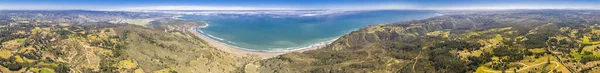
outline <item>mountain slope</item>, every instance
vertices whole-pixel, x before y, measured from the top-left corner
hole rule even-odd
[[[368,26],[341,37],[337,40],[323,48],[309,51],[288,53],[272,58],[261,60],[255,57],[237,57],[209,46],[202,40],[192,34],[197,32],[185,32],[189,27],[204,26],[202,22],[172,19],[159,19],[143,26],[127,24],[111,23],[107,21],[89,22],[85,20],[80,21],[52,22],[53,17],[37,19],[27,19],[32,14],[22,13],[25,17],[7,18],[0,20],[0,71],[4,73],[20,72],[56,72],[60,73],[71,72],[93,73],[98,72],[156,72],[160,73],[171,72],[193,73],[202,72],[226,72],[299,73],[313,72],[317,73],[332,72],[363,72],[386,73],[396,72],[405,73],[450,73],[529,72],[600,72],[600,33],[600,11],[576,10],[510,10],[506,11],[441,11],[446,15],[420,20]],[[0,17],[16,15],[0,15]]]
[[[230,54],[218,50],[205,44],[205,42],[191,34],[192,32],[186,32],[183,30],[175,30],[166,27],[185,28],[189,26],[198,26],[205,25],[197,22],[183,21],[176,21],[164,23],[170,26],[153,26],[151,28],[127,24],[118,24],[98,22],[99,23],[87,23],[84,25],[55,25],[35,22],[31,21],[36,23],[29,23],[9,22],[10,24],[4,24],[0,32],[3,34],[0,38],[3,42],[0,51],[2,54],[0,59],[1,63],[0,71],[5,72],[23,72],[27,71],[34,72],[56,72],[60,73],[67,72],[82,72],[86,73],[91,72],[181,72],[185,73],[204,72],[235,72],[246,63],[254,59],[249,57],[245,58],[236,57]],[[190,22],[188,23],[174,23],[176,22]]]
[[[528,11],[500,11],[480,12],[464,14],[445,15],[422,20],[394,23],[395,24],[369,26],[350,33],[342,37],[326,47],[321,49],[308,51],[300,53],[292,53],[286,54],[273,58],[250,64],[258,67],[254,68],[246,68],[246,72],[277,72],[281,73],[300,72],[391,72],[395,72],[408,73],[412,72],[421,73],[425,72],[440,73],[488,72],[513,71],[524,72],[531,71],[535,72],[544,71],[574,71],[578,72],[591,70],[596,66],[585,66],[585,64],[590,62],[594,64],[599,56],[593,56],[597,51],[593,50],[583,51],[579,50],[582,46],[572,46],[575,45],[584,44],[588,37],[597,37],[598,24],[600,15],[597,11],[572,11],[550,10],[534,10]],[[591,52],[583,57],[578,53],[582,52]],[[547,61],[548,64],[541,66],[540,64]],[[589,41],[600,41],[597,39],[589,39]],[[546,67],[556,65],[556,68]],[[583,42],[577,41],[583,38]],[[588,45],[598,45],[596,43]],[[451,11],[446,14],[452,14]],[[558,44],[550,44],[555,42]]]

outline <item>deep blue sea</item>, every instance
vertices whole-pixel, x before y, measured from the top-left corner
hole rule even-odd
[[[222,43],[242,49],[260,51],[280,51],[302,49],[312,45],[326,44],[336,39],[341,36],[365,26],[374,25],[404,21],[423,19],[437,15],[437,11],[415,10],[399,10],[355,11],[342,11],[320,10],[304,10],[302,11],[188,11],[178,18],[188,20],[195,20],[205,22],[209,24],[209,26],[202,28],[197,28],[198,32]]]

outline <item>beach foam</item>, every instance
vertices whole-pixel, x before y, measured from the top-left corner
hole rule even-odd
[[[314,48],[322,47],[327,45],[338,39],[338,38],[333,39],[326,41],[316,43],[305,46],[296,47],[280,48],[268,48],[272,50],[259,50],[244,48],[236,46],[230,45],[229,44],[237,44],[237,43],[230,41],[225,40],[225,39],[214,36],[207,33],[203,33],[205,32],[199,29],[201,28],[205,28],[209,26],[210,25],[206,22],[204,23],[207,25],[202,26],[198,26],[195,30],[202,35],[204,35],[210,37],[210,39],[217,40],[221,40],[216,42],[219,42],[221,44],[238,49],[240,49],[250,51],[267,52],[289,52]],[[221,42],[222,41],[227,41],[228,44]]]
[[[202,35],[204,35],[210,37],[210,39],[215,40],[221,40],[216,42],[218,42],[223,45],[224,45],[238,49],[249,51],[264,52],[291,52],[296,51],[309,49],[314,48],[324,47],[325,46],[332,43],[333,42],[339,38],[337,38],[326,41],[316,43],[305,46],[296,47],[280,48],[268,48],[271,50],[257,50],[253,49],[245,48],[240,47],[227,44],[228,43],[233,44],[237,44],[237,43],[230,41],[228,41],[224,39],[217,37],[214,36],[209,34],[204,33],[198,28],[202,28],[200,27],[196,28],[196,30]],[[222,41],[227,41],[227,43],[221,42]]]
[[[202,14],[200,15],[183,15],[181,19],[198,21],[207,23],[211,25],[197,27],[195,31],[200,35],[203,35],[207,39],[214,40],[213,44],[223,44],[219,46],[227,46],[241,50],[263,52],[276,52],[301,51],[318,47],[323,47],[335,41],[338,37],[360,28],[364,26],[376,24],[389,23],[397,21],[410,20],[425,18],[429,16],[435,16],[434,11],[421,11],[399,10],[369,11],[332,11],[323,10],[319,11],[172,11],[175,12],[182,12],[186,14]]]
[[[326,41],[316,43],[306,46],[297,47],[281,48],[270,48],[272,49],[268,51],[279,52],[289,52],[303,50],[313,48],[323,47],[327,45],[332,43],[333,42],[339,38],[334,38],[336,39],[333,39]]]

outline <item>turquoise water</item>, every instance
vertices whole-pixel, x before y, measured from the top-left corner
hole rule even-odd
[[[381,10],[379,11],[225,11],[198,11],[194,14],[190,14],[181,16],[180,19],[203,21],[209,24],[209,26],[204,28],[197,28],[198,32],[213,39],[226,44],[243,49],[261,51],[280,51],[300,49],[313,45],[324,44],[329,42],[343,35],[368,25],[391,23],[401,21],[415,20],[428,18],[436,15],[436,11],[408,10]]]

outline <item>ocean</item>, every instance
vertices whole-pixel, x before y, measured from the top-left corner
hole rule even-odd
[[[323,10],[302,10],[298,11],[183,11],[178,13],[183,14],[179,19],[201,21],[209,24],[207,27],[197,28],[198,33],[225,44],[241,49],[256,51],[266,51],[270,52],[285,51],[304,49],[308,47],[327,44],[341,36],[365,26],[383,24],[397,22],[423,19],[438,15],[437,11],[421,10],[380,10],[358,11],[345,11]]]

